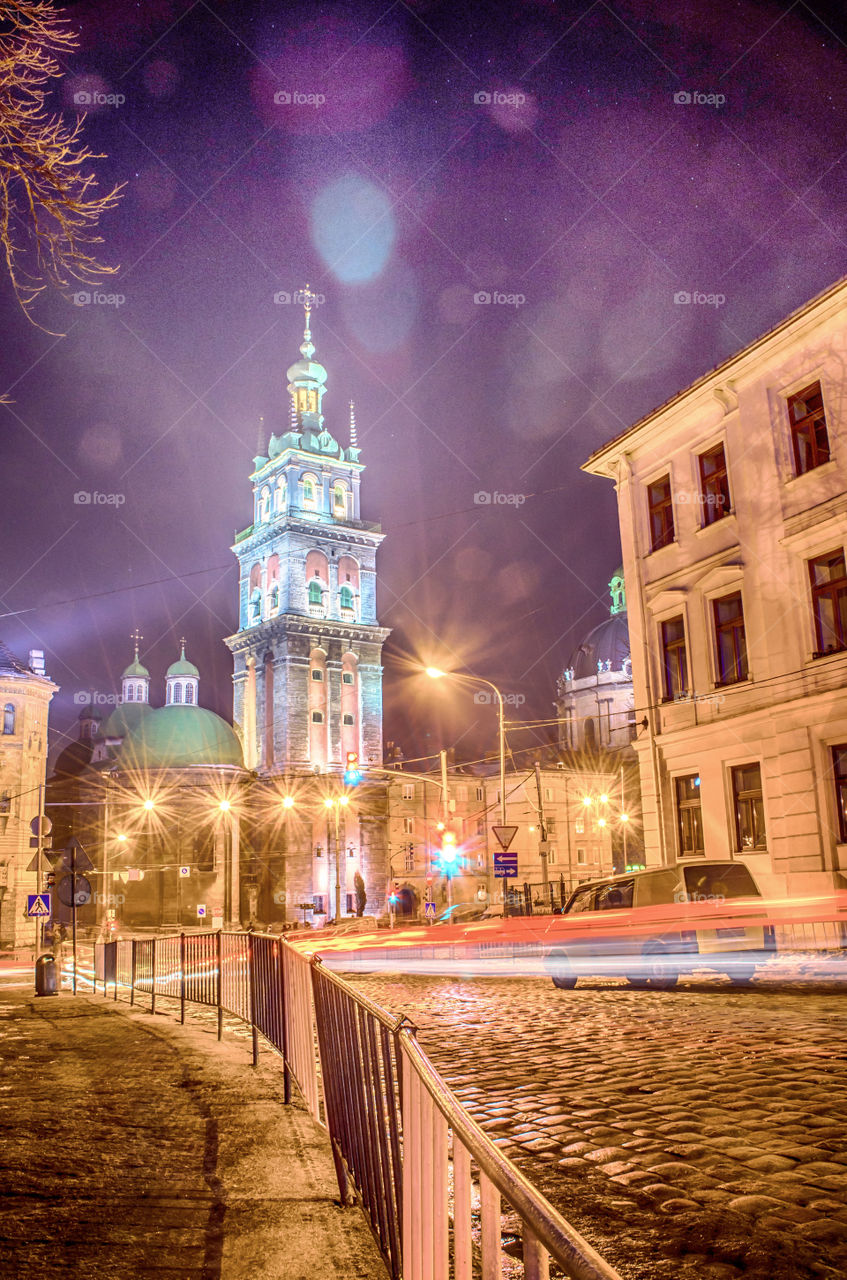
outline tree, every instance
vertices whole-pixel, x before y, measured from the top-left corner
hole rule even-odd
[[[363,917],[367,897],[365,883],[359,871],[356,871],[354,878],[354,890],[356,905],[356,917]]]
[[[22,310],[35,323],[30,310],[36,298],[50,285],[65,289],[72,279],[92,286],[118,269],[101,264],[91,250],[103,240],[95,233],[101,215],[115,206],[120,196],[120,185],[104,195],[97,194],[97,178],[87,167],[90,161],[103,157],[88,150],[81,139],[84,116],[69,124],[59,115],[48,112],[46,101],[62,71],[58,57],[73,52],[78,46],[78,35],[69,28],[67,17],[42,0],[20,0],[12,4],[0,2],[0,235],[9,275]]]

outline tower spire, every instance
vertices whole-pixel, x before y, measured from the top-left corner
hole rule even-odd
[[[312,292],[309,284],[307,283],[303,292],[303,302],[305,317],[304,337],[303,342],[300,347],[300,351],[305,359],[310,360],[315,353],[315,347],[311,340],[310,321],[310,315],[315,296]]]
[[[358,448],[357,435],[357,430],[354,401],[351,399],[349,403],[350,416],[349,429],[349,440],[351,448]]]
[[[143,636],[137,627],[130,637],[134,642],[134,658],[137,663],[139,657],[139,643],[143,640]]]

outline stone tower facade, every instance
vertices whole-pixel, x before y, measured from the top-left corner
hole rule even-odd
[[[239,631],[227,640],[234,657],[234,722],[242,737],[246,766],[264,776],[342,772],[349,752],[357,752],[362,763],[382,764],[382,646],[389,632],[379,626],[376,615],[376,553],[383,536],[378,525],[360,520],[360,481],[363,470],[351,403],[348,447],[342,446],[325,427],[322,406],[328,373],[315,360],[310,325],[313,296],[305,292],[305,329],[300,358],[288,369],[289,415],[286,431],[271,436],[266,455],[253,459],[253,523],[237,536],[233,549],[240,566]]]

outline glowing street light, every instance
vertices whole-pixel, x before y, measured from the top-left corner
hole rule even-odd
[[[231,803],[228,799],[224,799],[220,801],[219,807],[222,812],[226,812],[230,811],[231,807]]]
[[[481,684],[491,689],[496,697],[498,706],[499,738],[500,768],[500,793],[501,825],[506,826],[505,756],[505,730],[503,697],[497,686],[485,678],[453,672],[449,673],[451,679],[473,684]],[[449,674],[433,666],[425,668],[426,675],[433,679],[443,678]]]
[[[153,810],[155,806],[154,801],[149,798],[144,800],[143,804],[143,808],[148,811]]]
[[[123,833],[119,833],[117,836],[117,840],[122,843],[127,841],[127,836]]]
[[[282,800],[282,804],[283,808],[287,809],[291,809],[294,805],[294,800],[292,796],[286,795]]]

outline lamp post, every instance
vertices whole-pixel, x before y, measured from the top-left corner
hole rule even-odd
[[[339,836],[339,808],[349,805],[349,797],[343,794],[335,798],[327,797],[324,802],[327,812],[327,843],[329,847],[330,837],[330,823],[329,819],[330,811],[334,813],[334,824],[335,846],[334,854],[335,866],[335,889],[334,916],[335,924],[339,923],[341,908],[341,869],[342,857],[341,842]]]

